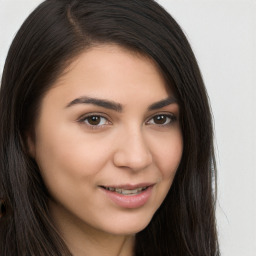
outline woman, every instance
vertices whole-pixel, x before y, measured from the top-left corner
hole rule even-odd
[[[212,189],[215,173],[211,117],[206,91],[193,53],[181,29],[168,13],[152,0],[109,1],[46,0],[26,20],[15,37],[7,58],[2,79],[0,96],[1,176],[0,190],[1,206],[0,233],[0,255],[120,255],[124,256],[139,255],[219,255],[215,219],[215,203]]]

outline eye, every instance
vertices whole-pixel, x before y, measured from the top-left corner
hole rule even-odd
[[[176,121],[176,117],[174,115],[170,114],[160,114],[153,116],[147,123],[147,124],[152,125],[164,126],[169,125],[173,122]]]
[[[110,124],[110,123],[107,118],[100,115],[91,115],[83,117],[78,121],[81,123],[83,123],[92,128],[98,128],[108,124]]]

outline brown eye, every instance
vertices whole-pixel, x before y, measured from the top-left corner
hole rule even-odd
[[[107,124],[108,124],[108,120],[105,117],[96,115],[91,115],[93,116],[88,116],[84,118],[81,120],[79,121],[82,122],[88,125],[89,126],[94,126],[98,127],[103,126]]]
[[[155,116],[153,119],[155,124],[161,124],[159,125],[165,124],[168,118],[164,115],[157,115],[159,116]]]
[[[97,116],[92,116],[87,118],[87,122],[91,125],[99,125],[101,121],[101,117]]]
[[[175,116],[170,114],[166,115],[167,114],[158,114],[160,115],[156,115],[150,119],[147,123],[147,124],[152,125],[164,126],[169,125],[176,120]]]

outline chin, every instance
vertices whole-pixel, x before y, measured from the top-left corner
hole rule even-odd
[[[135,234],[141,231],[147,227],[150,222],[152,218],[152,215],[151,217],[137,218],[139,219],[129,218],[120,218],[117,220],[111,223],[110,224],[109,226],[105,228],[105,231],[114,235],[128,235]]]

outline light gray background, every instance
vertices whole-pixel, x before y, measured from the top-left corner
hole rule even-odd
[[[256,0],[158,0],[162,5],[171,13],[181,26],[189,39],[196,55],[210,96],[215,122],[218,175],[218,195],[217,216],[221,250],[223,256],[256,256],[256,174],[256,117],[255,113],[256,105],[256,91],[255,87],[256,73]],[[25,18],[41,0],[0,0],[0,75],[2,71],[8,48],[17,30]]]

